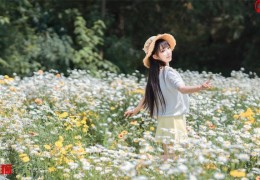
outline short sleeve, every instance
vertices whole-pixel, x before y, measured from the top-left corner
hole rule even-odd
[[[179,73],[175,70],[171,68],[170,67],[167,73],[166,78],[170,86],[170,87],[178,89],[176,88],[178,88],[183,85],[185,85],[185,84]]]

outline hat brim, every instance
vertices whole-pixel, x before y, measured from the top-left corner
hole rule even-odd
[[[176,45],[176,41],[174,37],[172,35],[168,34],[164,33],[166,34],[158,34],[153,40],[149,46],[148,50],[144,59],[143,60],[144,66],[148,68],[150,68],[149,58],[151,55],[155,45],[155,43],[158,39],[162,39],[167,41],[169,44],[172,51],[173,51]]]

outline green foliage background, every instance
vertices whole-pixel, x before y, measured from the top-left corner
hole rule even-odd
[[[0,0],[0,74],[6,74],[10,75],[15,72],[20,75],[29,75],[34,71],[55,69],[66,74],[68,69],[86,69],[97,75],[97,69],[107,70],[115,72],[131,73],[137,69],[143,73],[145,69],[141,62],[144,55],[142,48],[146,39],[159,33],[170,33],[174,35],[177,41],[177,45],[173,55],[172,66],[178,68],[203,71],[221,72],[225,75],[229,75],[231,70],[237,70],[244,66],[247,71],[260,72],[260,53],[259,49],[260,43],[260,14],[255,13],[254,6],[255,0],[210,1],[204,0],[124,0],[76,0],[72,1],[66,0],[35,1],[31,0]]]

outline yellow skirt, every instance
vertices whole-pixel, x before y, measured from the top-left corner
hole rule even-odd
[[[168,116],[164,117],[162,116],[157,118],[158,122],[155,137],[156,142],[165,143],[173,143],[169,141],[175,140],[174,141],[175,143],[179,143],[183,141],[187,140],[187,139],[186,119],[184,115],[179,115],[181,116]]]

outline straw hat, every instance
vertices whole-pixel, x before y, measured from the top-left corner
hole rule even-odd
[[[173,36],[169,34],[163,33],[165,34],[158,34],[157,36],[153,36],[151,37],[145,42],[144,47],[143,49],[146,54],[145,58],[143,60],[144,66],[147,66],[145,67],[150,68],[149,58],[151,55],[155,45],[155,42],[159,39],[163,39],[167,41],[169,43],[171,50],[173,50],[176,44],[176,42]]]

